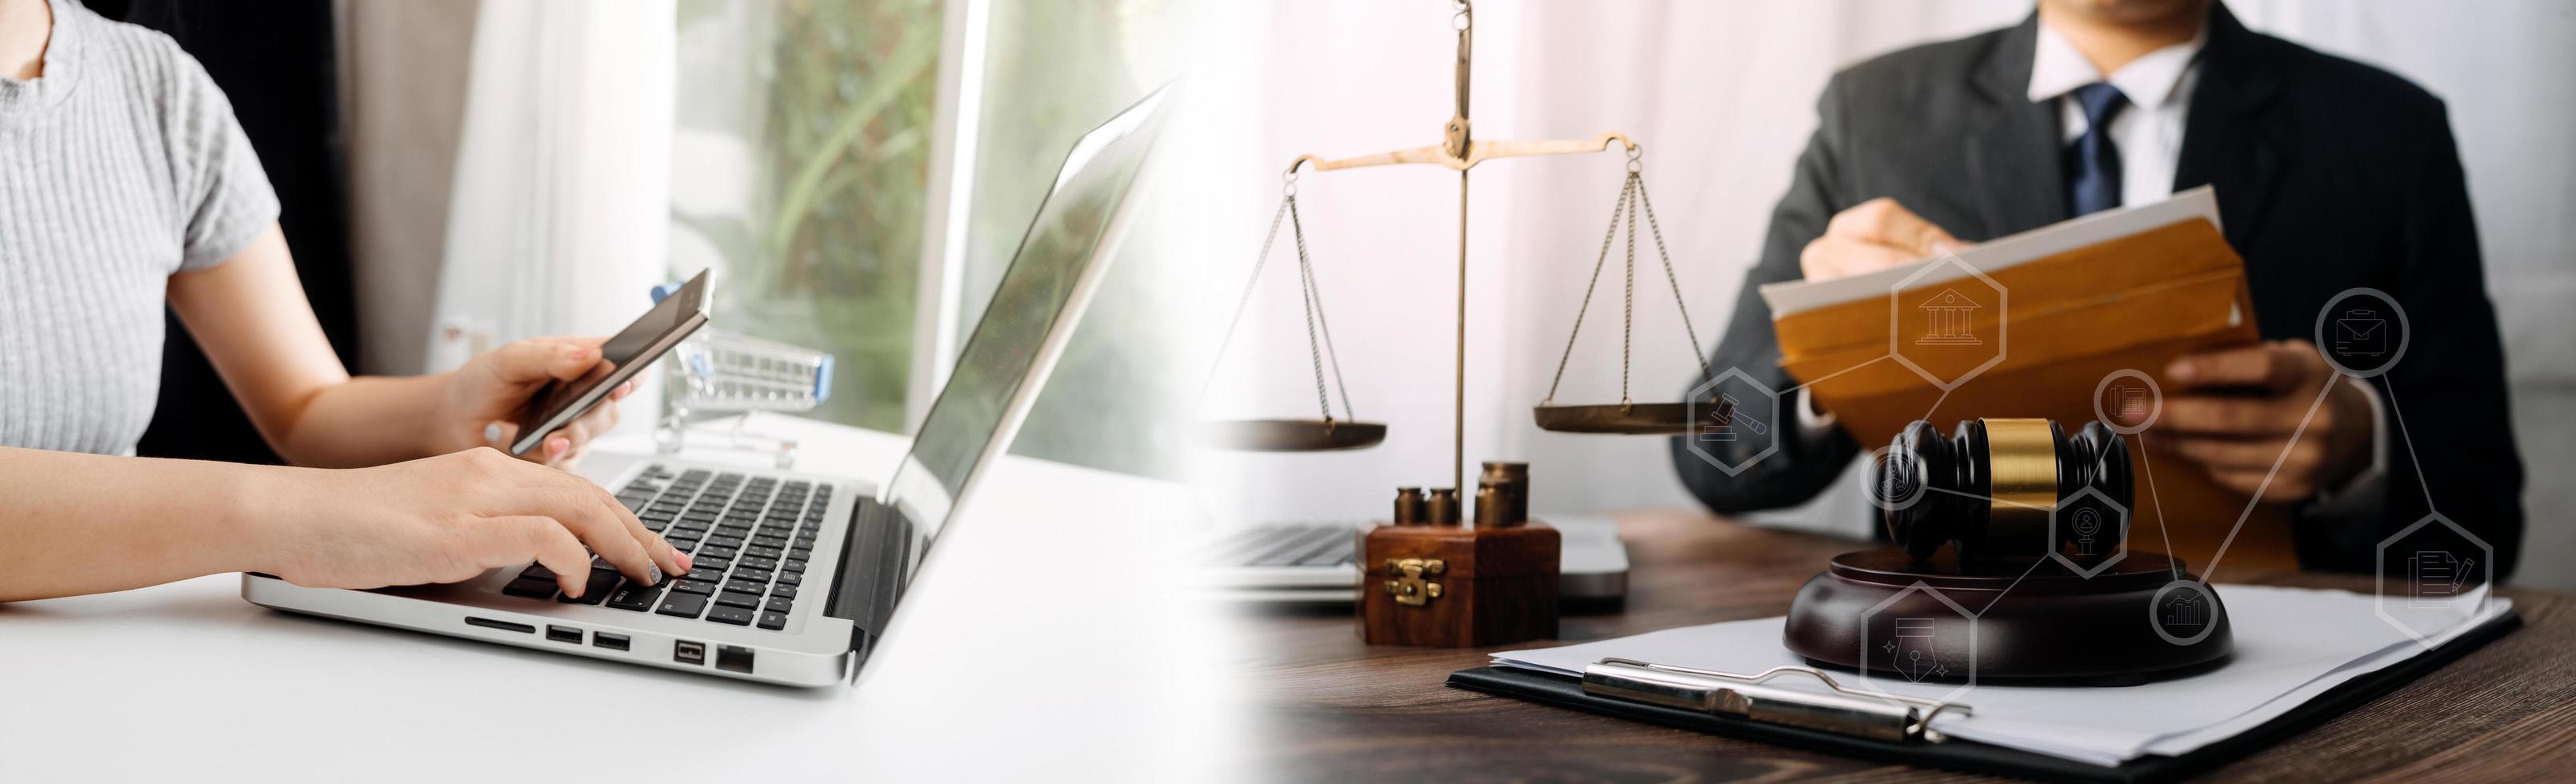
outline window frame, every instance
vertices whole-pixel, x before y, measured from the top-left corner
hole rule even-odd
[[[963,337],[960,321],[967,249],[968,215],[972,206],[976,168],[976,139],[980,134],[991,11],[990,0],[945,0],[943,11],[942,40],[932,128],[933,138],[916,297],[912,359],[905,402],[905,433],[916,431],[954,367]]]

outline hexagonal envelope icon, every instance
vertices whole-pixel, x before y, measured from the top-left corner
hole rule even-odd
[[[1869,691],[1885,696],[1907,696],[1949,702],[1976,686],[1978,633],[1976,615],[1928,584],[1919,581],[1861,613],[1859,639],[1862,665],[1857,672]],[[1925,693],[1924,685],[1957,684],[1938,696]]]
[[[2125,558],[2130,510],[2095,487],[2087,487],[2063,499],[2049,511],[2049,556],[2083,578],[2089,579]]]
[[[1692,426],[1684,436],[1686,446],[1695,456],[1732,477],[1777,452],[1781,411],[1780,394],[1743,369],[1731,367],[1690,391],[1684,407]]]
[[[2008,339],[2008,291],[1999,283],[1954,254],[1945,254],[1890,287],[1890,356],[1944,391],[1952,390],[2005,359]]]
[[[2374,613],[2429,649],[2435,636],[2483,612],[2494,580],[2493,549],[2484,540],[2436,511],[2384,540],[2377,546]]]

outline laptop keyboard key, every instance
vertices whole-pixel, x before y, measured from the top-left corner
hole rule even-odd
[[[647,611],[653,609],[661,591],[659,587],[643,586],[628,580],[611,594],[605,605],[613,608],[632,611]]]
[[[683,593],[704,596],[714,593],[714,583],[692,580],[679,580],[672,583],[671,590],[676,593]]]
[[[707,558],[720,559],[729,561],[737,555],[735,548],[712,545],[707,545],[698,555]]]
[[[543,599],[551,598],[557,590],[557,583],[552,577],[536,578],[523,576],[514,580],[502,589],[506,595],[526,598]]]
[[[771,597],[763,607],[765,611],[773,613],[782,613],[789,612],[792,608],[792,601],[784,597]]]
[[[705,596],[677,591],[673,591],[665,596],[656,613],[664,615],[687,618],[697,618],[706,608],[708,601]]]
[[[614,571],[594,571],[589,572],[582,596],[577,598],[567,595],[559,598],[563,603],[600,604],[611,593],[621,577]]]
[[[723,570],[719,568],[711,568],[704,566],[699,566],[683,576],[683,579],[712,583],[719,582],[723,579]]]
[[[747,593],[728,590],[716,596],[714,600],[719,605],[748,608],[760,606],[760,597],[758,593]]]
[[[750,625],[757,613],[751,609],[719,605],[712,608],[706,615],[706,620],[737,625]]]
[[[756,596],[764,592],[767,586],[766,581],[755,581],[743,579],[737,578],[726,583],[724,590],[728,591],[746,593]]]
[[[782,630],[786,623],[787,618],[783,613],[765,612],[759,616],[758,624],[761,629]]]
[[[798,589],[795,585],[785,584],[781,584],[773,588],[769,595],[775,598],[780,598],[793,599],[797,594]]]

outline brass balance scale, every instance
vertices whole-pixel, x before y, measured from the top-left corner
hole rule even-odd
[[[1442,144],[1341,159],[1301,155],[1284,171],[1283,197],[1233,317],[1239,323],[1285,220],[1293,235],[1320,415],[1316,418],[1283,418],[1209,422],[1201,424],[1203,438],[1215,446],[1239,450],[1292,452],[1361,449],[1382,443],[1388,426],[1356,419],[1342,377],[1297,208],[1297,183],[1301,170],[1329,171],[1372,166],[1419,164],[1443,166],[1459,173],[1458,286],[1453,407],[1453,488],[1464,475],[1463,436],[1469,170],[1491,159],[1605,152],[1617,144],[1627,155],[1625,181],[1614,207],[1596,263],[1546,398],[1532,410],[1537,427],[1553,432],[1674,436],[1690,432],[1694,410],[1712,413],[1721,423],[1733,409],[1714,395],[1706,404],[1635,402],[1630,396],[1638,217],[1643,214],[1704,381],[1713,377],[1691,322],[1642,175],[1642,146],[1614,131],[1589,140],[1493,141],[1473,139],[1469,114],[1472,31],[1471,4],[1460,1],[1453,26],[1457,34],[1454,117],[1445,125]],[[1554,402],[1611,249],[1625,221],[1626,252],[1620,402],[1613,404],[1560,405]],[[1327,388],[1338,390],[1343,413],[1336,417]]]
[[[1385,165],[1435,165],[1459,173],[1458,272],[1452,431],[1452,482],[1449,488],[1398,488],[1391,522],[1362,532],[1358,560],[1367,574],[1358,588],[1360,632],[1369,643],[1454,646],[1489,645],[1556,636],[1556,589],[1561,542],[1556,530],[1526,519],[1529,483],[1526,463],[1485,463],[1475,495],[1474,528],[1463,527],[1460,491],[1465,474],[1463,448],[1470,169],[1493,159],[1607,152],[1617,145],[1627,156],[1625,177],[1592,275],[1546,398],[1532,412],[1539,428],[1555,432],[1660,435],[1691,433],[1695,409],[1723,425],[1732,418],[1732,403],[1714,395],[1704,404],[1635,402],[1629,395],[1635,297],[1637,227],[1642,213],[1678,307],[1683,297],[1642,177],[1642,148],[1623,133],[1604,133],[1590,140],[1490,141],[1473,138],[1469,110],[1473,19],[1469,2],[1456,2],[1455,110],[1439,144],[1338,160],[1301,154],[1284,171],[1283,197],[1233,317],[1238,324],[1284,222],[1292,230],[1319,417],[1204,422],[1201,435],[1214,446],[1251,451],[1302,452],[1369,448],[1385,441],[1387,425],[1357,419],[1347,394],[1297,207],[1297,183],[1301,170],[1327,171]],[[1623,220],[1626,252],[1620,401],[1614,404],[1559,405],[1554,400]],[[1709,364],[1684,309],[1682,321],[1707,389]],[[1338,392],[1342,408],[1336,416],[1330,392]],[[1234,333],[1230,323],[1218,352]]]

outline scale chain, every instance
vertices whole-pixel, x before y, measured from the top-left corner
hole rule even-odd
[[[1301,283],[1301,303],[1304,308],[1310,347],[1310,353],[1322,417],[1328,426],[1334,419],[1331,412],[1323,368],[1323,352],[1317,336],[1317,303],[1313,288],[1311,264],[1302,229],[1302,222],[1295,205],[1295,198],[1292,194],[1286,200],[1292,233],[1298,254]],[[1337,377],[1339,373],[1337,356],[1334,363]],[[1346,411],[1348,406],[1345,396]]]
[[[1294,197],[1292,192],[1283,198],[1263,242],[1255,264],[1239,297],[1237,306],[1217,347],[1216,356],[1212,363],[1221,360],[1248,306],[1249,298],[1256,288],[1268,256],[1274,246],[1278,231],[1288,216]],[[1202,402],[1215,377],[1214,367],[1211,367],[1208,379],[1203,385],[1200,395]]]
[[[1675,297],[1677,310],[1683,322],[1696,360],[1702,366],[1704,383],[1713,377],[1708,354],[1702,350],[1683,300],[1683,294],[1651,204],[1651,199],[1639,173],[1631,172],[1630,177],[1633,181],[1643,210],[1671,289]]]
[[[1637,212],[1635,205],[1637,189],[1643,182],[1638,174],[1632,171],[1628,176],[1627,235],[1626,251],[1625,290],[1623,301],[1623,327],[1621,393],[1621,404],[1624,411],[1631,404],[1630,379],[1633,334],[1634,278]]]
[[[1561,386],[1563,374],[1570,360],[1571,351],[1578,339],[1581,325],[1588,311],[1589,302],[1597,286],[1599,275],[1606,264],[1607,252],[1618,233],[1619,223],[1628,201],[1629,189],[1636,187],[1633,181],[1623,186],[1621,194],[1614,200],[1614,211],[1610,219],[1599,251],[1596,257],[1596,265],[1578,311],[1574,326],[1571,330],[1548,394],[1540,405],[1552,405],[1555,395]]]
[[[1345,375],[1338,365],[1338,354],[1331,335],[1328,318],[1320,293],[1320,285],[1307,256],[1300,226],[1297,237],[1300,256],[1301,276],[1306,295],[1311,301],[1312,317],[1322,336],[1322,353],[1331,367],[1333,384],[1344,405],[1344,415],[1355,422],[1358,418],[1347,391]],[[1328,407],[1325,418],[1329,421],[1331,417]]]

